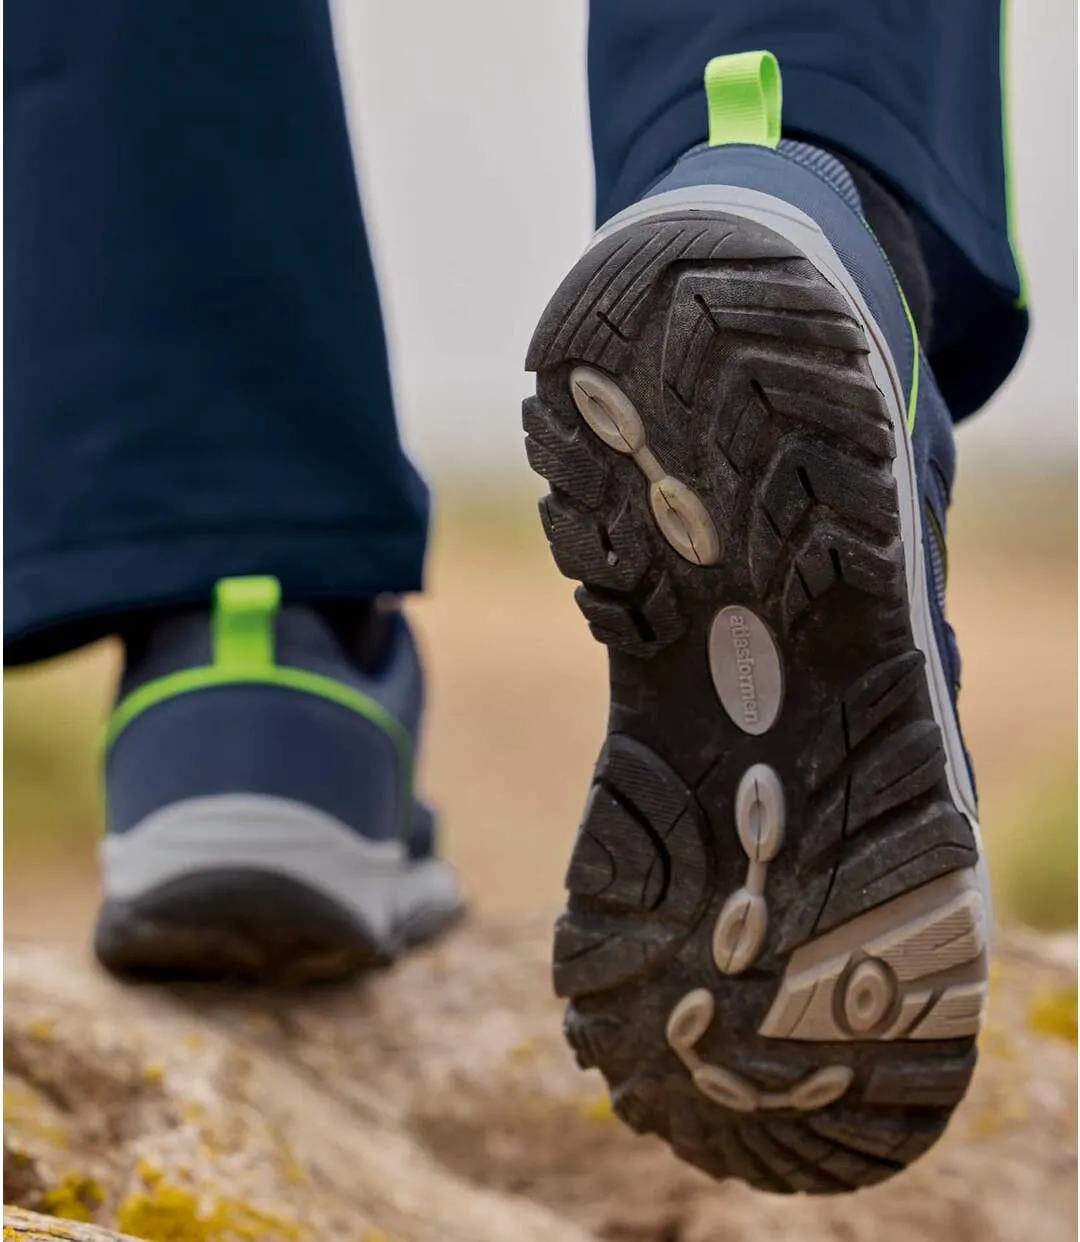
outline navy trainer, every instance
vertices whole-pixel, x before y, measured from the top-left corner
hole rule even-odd
[[[340,977],[392,958],[399,949],[436,935],[461,909],[456,874],[436,855],[433,815],[413,794],[412,772],[424,690],[420,660],[403,614],[372,605],[346,633],[323,610],[281,603],[275,578],[233,578],[218,583],[213,610],[181,613],[157,622],[129,644],[127,668],[109,730],[106,766],[107,830],[102,847],[104,902],[96,933],[96,954],[109,969],[125,975],[231,977],[288,984]]]
[[[523,406],[529,461],[552,485],[540,511],[558,568],[582,583],[575,596],[596,638],[608,646],[611,680],[610,724],[567,875],[568,906],[555,931],[555,989],[570,1001],[565,1029],[582,1065],[602,1069],[619,1115],[636,1130],[661,1134],[679,1155],[711,1173],[775,1191],[839,1192],[885,1179],[933,1144],[968,1085],[987,988],[988,895],[980,856],[975,795],[955,709],[959,659],[944,613],[944,518],[954,471],[952,427],[890,265],[862,216],[859,196],[845,167],[825,151],[780,139],[779,70],[768,52],[714,60],[706,73],[711,143],[689,153],[640,201],[607,222],[549,302],[528,351],[537,391]]]

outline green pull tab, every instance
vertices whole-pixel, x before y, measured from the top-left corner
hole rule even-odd
[[[709,126],[709,145],[748,144],[776,148],[780,140],[782,91],[780,70],[775,56],[766,50],[714,57],[705,68],[705,87],[708,104]]]
[[[213,660],[216,666],[235,674],[263,671],[274,666],[275,650],[274,622],[281,603],[281,588],[277,578],[270,576],[248,576],[223,579],[216,584],[212,626]]]

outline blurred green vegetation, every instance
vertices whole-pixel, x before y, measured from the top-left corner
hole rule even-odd
[[[1063,765],[1037,781],[1007,810],[988,846],[996,905],[1000,913],[1041,931],[1052,931],[1077,925],[1078,823],[1076,768]]]
[[[98,766],[103,727],[118,658],[112,643],[107,643],[33,668],[4,673],[4,850],[6,866],[16,865],[25,855],[61,849],[67,844],[93,842],[99,830],[101,806]]]

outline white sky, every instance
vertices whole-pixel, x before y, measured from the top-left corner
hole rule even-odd
[[[526,345],[540,310],[590,236],[592,187],[585,93],[585,3],[578,0],[333,0],[336,35],[362,189],[388,320],[398,399],[407,442],[422,467],[436,474],[522,464],[518,403],[531,384],[521,369]],[[1022,363],[1007,387],[961,436],[961,451],[1021,453],[1058,458],[1076,453],[1077,112],[1076,99],[1077,7],[1074,0],[1017,0],[1012,4],[1011,87],[1018,226],[1030,283],[1036,326]]]

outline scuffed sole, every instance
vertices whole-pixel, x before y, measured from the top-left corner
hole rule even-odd
[[[408,920],[395,928],[393,938],[378,938],[363,923],[331,899],[287,876],[249,870],[221,870],[185,875],[134,899],[106,901],[99,916],[94,939],[95,954],[106,969],[122,977],[152,981],[188,979],[248,982],[284,986],[341,980],[390,963],[399,951],[434,938],[462,916],[460,904],[417,908]]]
[[[530,463],[552,486],[540,512],[559,570],[582,583],[575,596],[596,638],[609,648],[612,702],[608,734],[566,878],[570,897],[555,937],[555,988],[570,1000],[566,1031],[582,1065],[601,1068],[618,1114],[637,1130],[663,1135],[679,1155],[709,1172],[773,1191],[841,1192],[883,1180],[907,1165],[939,1137],[970,1079],[986,989],[986,921],[974,827],[952,796],[924,653],[915,642],[907,583],[905,546],[893,462],[903,430],[873,379],[871,340],[857,310],[792,241],[745,217],[686,210],[637,221],[602,239],[578,263],[550,302],[529,348],[538,391],[523,407]]]

